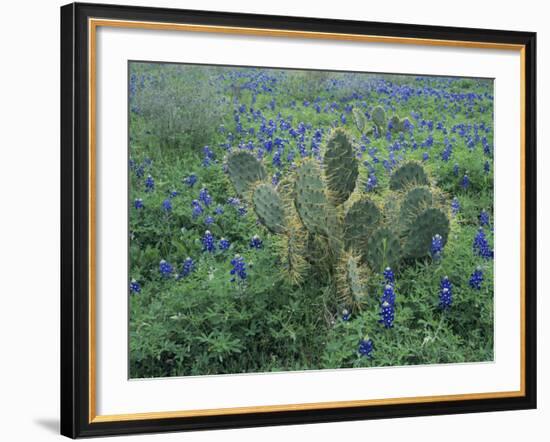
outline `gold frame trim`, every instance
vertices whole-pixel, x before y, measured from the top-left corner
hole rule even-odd
[[[88,234],[89,244],[89,404],[88,422],[93,423],[223,415],[323,409],[435,402],[522,397],[526,395],[525,346],[526,333],[525,320],[526,309],[525,302],[525,150],[526,123],[525,118],[526,81],[525,76],[525,45],[451,40],[430,39],[303,31],[171,23],[101,19],[89,18],[88,22],[89,48],[89,141],[89,230]],[[317,39],[378,43],[473,48],[520,51],[520,190],[521,196],[520,251],[520,390],[515,391],[461,394],[327,402],[206,409],[103,415],[96,414],[96,210],[96,31],[99,26],[107,27],[196,32]]]

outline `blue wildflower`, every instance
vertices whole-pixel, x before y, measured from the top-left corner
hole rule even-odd
[[[164,259],[160,261],[159,266],[159,271],[163,277],[168,277],[172,273],[173,269],[172,265],[165,260]]]
[[[440,309],[445,310],[451,307],[452,303],[452,285],[448,277],[446,276],[441,279],[440,283],[439,304]]]
[[[247,210],[245,206],[242,206],[238,208],[238,212],[239,216],[245,216],[247,212]]]
[[[205,188],[202,188],[199,193],[199,199],[207,206],[208,206],[212,203],[212,199],[208,192],[209,191]]]
[[[145,185],[147,193],[148,192],[153,191],[155,185],[153,177],[150,175],[148,175],[145,181]]]
[[[467,174],[464,174],[464,175],[461,181],[461,185],[464,190],[466,190],[469,186],[470,182],[469,178]]]
[[[438,261],[441,257],[441,255],[443,247],[443,238],[438,234],[437,234],[432,237],[431,246],[431,254],[433,259]]]
[[[351,314],[347,309],[343,309],[342,314],[342,320],[346,322],[351,318]]]
[[[173,190],[169,192],[170,199],[171,198],[173,198],[177,196],[178,194],[179,193],[175,190]]]
[[[263,245],[263,243],[259,236],[258,235],[254,235],[251,240],[249,244],[251,248],[261,249]]]
[[[172,206],[171,201],[170,199],[165,199],[162,203],[162,208],[165,212],[169,212],[172,210]]]
[[[390,267],[386,267],[383,273],[383,275],[387,283],[394,283],[395,279],[394,273],[392,269]]]
[[[460,203],[458,199],[459,198],[454,197],[451,202],[451,211],[454,217],[459,212],[460,208]]]
[[[458,177],[459,171],[459,166],[456,162],[453,167],[453,174]]]
[[[373,342],[371,339],[365,338],[360,341],[358,351],[360,355],[368,358],[372,358],[373,346]]]
[[[136,199],[135,198],[134,205],[135,209],[143,209],[144,207],[143,200],[140,198]]]
[[[484,210],[483,209],[480,213],[479,217],[480,225],[483,226],[488,226],[490,221],[489,214]]]
[[[394,289],[392,284],[386,284],[381,300],[381,306],[380,313],[381,319],[378,321],[383,324],[385,328],[392,328],[394,320],[395,314],[395,294]]]
[[[196,182],[197,182],[197,178],[195,174],[191,174],[183,180],[185,184],[189,186],[189,187],[193,187]]]
[[[210,253],[214,252],[216,248],[213,235],[212,234],[209,230],[206,230],[204,235],[202,239],[203,249],[203,251],[210,252]]]
[[[189,275],[194,269],[195,265],[193,259],[189,257],[187,257],[184,261],[183,263],[181,272],[178,274],[177,279],[180,279]]]
[[[204,167],[208,167],[214,159],[214,155],[213,151],[208,147],[210,146],[205,146],[203,149],[204,158],[203,159],[203,165]]]
[[[224,213],[224,210],[222,206],[220,205],[219,205],[215,208],[214,212],[215,214],[220,215]]]
[[[196,218],[202,214],[204,210],[198,200],[196,200],[196,199],[192,201],[192,214],[193,218]]]
[[[478,266],[472,274],[469,281],[469,285],[473,288],[479,290],[481,289],[481,286],[484,278],[482,269]]]
[[[220,250],[225,250],[229,249],[230,245],[230,241],[222,237],[219,241],[219,246]]]
[[[133,293],[140,293],[141,289],[141,287],[139,283],[134,279],[132,279],[130,283],[130,292]]]
[[[423,162],[428,161],[429,157],[429,156],[428,152],[424,152],[422,156],[422,160]]]
[[[230,273],[233,277],[230,282],[235,282],[237,277],[240,281],[244,281],[247,277],[246,268],[246,264],[243,257],[237,254],[230,262],[233,268]]]
[[[369,192],[374,190],[377,186],[377,178],[374,172],[370,172],[369,176],[366,183],[366,191]]]
[[[473,250],[477,255],[482,257],[485,259],[490,259],[494,257],[494,253],[491,249],[489,245],[488,241],[482,228],[480,227],[474,239],[473,246]]]
[[[206,217],[204,221],[205,223],[205,225],[209,225],[214,223],[215,221],[214,217],[213,217],[209,215],[209,216]]]
[[[484,172],[487,174],[489,174],[490,170],[490,165],[489,161],[485,161],[484,166]]]

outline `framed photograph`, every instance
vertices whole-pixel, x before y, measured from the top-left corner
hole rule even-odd
[[[72,4],[61,7],[61,434],[71,437],[226,428],[536,408],[536,189],[535,90],[536,37],[535,33],[106,5]]]

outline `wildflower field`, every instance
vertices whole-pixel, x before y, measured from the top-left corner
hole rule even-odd
[[[129,346],[130,378],[137,378],[493,361],[493,80],[479,79],[129,62]]]

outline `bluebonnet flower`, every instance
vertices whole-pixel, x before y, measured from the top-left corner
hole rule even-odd
[[[428,152],[424,152],[422,157],[422,161],[424,162],[428,160],[429,159],[429,155]]]
[[[180,279],[187,276],[194,270],[195,264],[192,258],[188,257],[184,260],[181,272],[178,274],[177,279]]]
[[[443,247],[443,238],[438,234],[437,234],[432,237],[431,246],[431,254],[433,259],[438,261],[441,257],[441,255]]]
[[[489,161],[485,161],[484,166],[484,172],[487,174],[489,174],[490,170],[490,165]]]
[[[179,193],[175,190],[173,190],[169,192],[169,197],[172,198],[176,197],[178,194]]]
[[[230,197],[229,199],[228,197],[227,203],[235,207],[238,207],[241,203],[241,202],[238,198],[234,197]]]
[[[173,269],[172,265],[165,260],[164,259],[160,261],[159,266],[159,271],[163,277],[168,277],[172,273]]]
[[[343,309],[342,314],[342,320],[346,322],[350,320],[351,314],[347,309]]]
[[[135,198],[134,205],[135,209],[143,209],[144,207],[143,200],[140,198],[136,199]]]
[[[144,166],[142,165],[140,165],[136,167],[135,170],[136,177],[140,178],[143,177],[145,170]]]
[[[452,153],[451,145],[450,144],[446,146],[442,152],[441,155],[442,160],[446,162],[449,161],[450,157],[451,157]]]
[[[460,208],[460,203],[457,197],[454,197],[451,202],[451,211],[454,217],[459,212]]]
[[[208,192],[209,191],[205,188],[202,188],[199,193],[199,199],[207,206],[208,206],[212,203],[212,199]]]
[[[480,227],[477,234],[474,239],[473,246],[473,252],[485,259],[490,259],[494,257],[494,252],[490,249],[488,241],[482,228]]]
[[[222,237],[219,242],[219,246],[220,250],[225,250],[229,249],[230,245],[230,241]]]
[[[374,172],[370,172],[369,176],[366,183],[366,191],[369,192],[374,190],[377,186],[377,178]]]
[[[385,279],[388,284],[393,283],[395,282],[395,278],[393,270],[389,267],[386,267],[383,273],[383,275]]]
[[[452,304],[452,285],[448,277],[446,276],[441,279],[440,284],[439,303],[439,307],[444,310],[450,308]]]
[[[140,293],[141,289],[141,287],[139,283],[134,279],[132,279],[130,283],[130,292],[133,293]]]
[[[345,125],[347,121],[346,116],[343,114],[341,114],[340,119],[342,124]]]
[[[203,251],[209,252],[211,253],[215,251],[216,247],[214,238],[212,234],[209,230],[206,230],[204,235],[202,239],[203,249]]]
[[[195,174],[191,174],[183,180],[185,184],[189,186],[189,187],[193,187],[196,182],[197,182],[197,178]]]
[[[372,358],[373,346],[373,342],[371,339],[365,338],[360,341],[358,351],[361,356],[364,356],[368,358]]]
[[[461,185],[464,190],[466,190],[469,186],[470,182],[469,178],[467,174],[464,174],[464,175],[461,181]]]
[[[214,212],[215,214],[220,215],[224,213],[224,210],[222,206],[220,205],[219,205],[215,208]]]
[[[240,281],[244,281],[247,277],[246,268],[246,264],[243,257],[237,254],[230,262],[233,268],[229,273],[234,276],[231,278],[231,282],[235,282],[238,277]]]
[[[277,171],[277,172],[273,174],[272,179],[272,185],[275,186],[279,183],[280,177],[281,176],[280,172]]]
[[[453,174],[458,177],[459,171],[459,167],[457,163],[455,163],[453,167]]]
[[[214,155],[213,151],[208,147],[210,146],[205,146],[203,149],[204,158],[203,159],[203,165],[204,167],[208,167],[214,159]]]
[[[381,300],[381,306],[380,313],[381,319],[378,321],[383,324],[385,328],[392,328],[395,315],[395,294],[394,289],[392,284],[386,284]]]
[[[153,177],[150,175],[148,175],[145,181],[146,192],[147,191],[149,192],[154,190],[154,187],[155,185]]]
[[[482,269],[478,266],[472,274],[469,281],[469,285],[473,288],[479,290],[481,289],[481,286],[484,278]]]
[[[281,167],[282,166],[281,157],[281,151],[279,148],[274,154],[272,160],[272,162],[273,166],[277,167]]]
[[[170,199],[165,199],[162,203],[162,209],[166,212],[170,212],[172,209],[172,205]]]
[[[259,236],[258,235],[254,235],[251,240],[249,244],[251,248],[261,249],[263,245],[263,243]]]
[[[196,218],[202,214],[204,210],[201,205],[199,201],[195,199],[195,200],[192,201],[192,214],[193,218]]]
[[[210,215],[206,217],[204,221],[205,223],[205,225],[209,225],[214,223],[215,221],[215,219],[211,216]]]
[[[483,226],[488,226],[490,221],[489,214],[484,210],[483,209],[480,213],[479,217],[480,225]]]
[[[239,216],[245,216],[247,212],[247,210],[245,206],[242,206],[238,208],[238,212]]]

